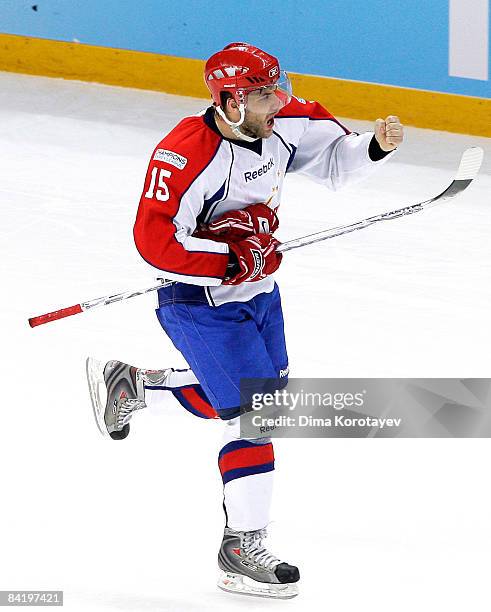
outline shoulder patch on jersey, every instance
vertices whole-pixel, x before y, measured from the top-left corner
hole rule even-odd
[[[207,127],[202,116],[193,116],[182,119],[158,144],[153,155],[153,161],[167,163],[183,171],[183,174],[192,175],[198,167],[203,168],[213,157],[222,139]]]
[[[153,160],[162,161],[167,163],[181,170],[186,166],[188,159],[172,151],[167,150],[159,148],[154,152]]]

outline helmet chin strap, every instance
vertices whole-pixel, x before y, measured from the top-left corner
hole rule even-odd
[[[259,138],[253,138],[244,134],[240,131],[239,126],[244,122],[245,116],[245,106],[242,102],[239,105],[240,118],[238,122],[233,122],[228,119],[220,106],[216,106],[216,111],[220,116],[230,127],[234,135],[239,139],[249,142],[255,142]]]

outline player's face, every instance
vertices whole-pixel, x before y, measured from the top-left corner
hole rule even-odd
[[[276,93],[276,88],[273,86],[263,88],[248,93],[244,123],[240,126],[240,130],[246,135],[255,138],[267,138],[272,135],[274,126],[274,117],[284,105]]]

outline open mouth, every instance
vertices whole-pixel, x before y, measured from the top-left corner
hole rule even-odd
[[[274,116],[273,116],[269,118],[266,123],[267,127],[272,128],[274,124]]]

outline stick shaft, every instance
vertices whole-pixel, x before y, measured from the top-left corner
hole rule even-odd
[[[172,285],[175,281],[161,279],[158,283],[140,290],[132,291],[128,291],[87,301],[65,308],[28,319],[29,326],[34,327],[73,315],[80,313],[95,307],[107,305],[157,290],[160,288]]]
[[[288,241],[279,245],[276,251],[285,252],[310,244],[329,239],[371,226],[376,223],[394,219],[413,214],[452,198],[459,194],[467,188],[479,171],[483,157],[483,150],[479,147],[471,147],[464,152],[455,178],[449,186],[440,194],[428,200],[392,211],[367,218],[354,223],[336,227]],[[159,283],[143,289],[133,291],[129,291],[109,296],[98,298],[29,319],[29,325],[33,327],[83,312],[91,308],[107,305],[150,292],[172,285],[175,281],[159,279]]]
[[[277,249],[278,252],[286,252],[304,246],[329,239],[365,228],[378,222],[397,218],[406,215],[412,214],[423,210],[423,204],[417,204],[393,211],[389,213],[385,213],[353,223],[328,229],[282,243]]]

